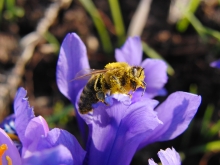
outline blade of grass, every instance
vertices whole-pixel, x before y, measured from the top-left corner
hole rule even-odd
[[[207,152],[216,151],[220,151],[220,140],[216,140],[218,141],[214,141],[207,143],[207,144],[195,147],[189,150],[189,154],[194,154]]]
[[[54,114],[51,116],[46,118],[46,120],[49,125],[53,124],[57,122],[62,118],[66,116],[73,110],[73,106],[71,105],[64,107],[61,112],[60,110],[59,112]]]
[[[189,1],[189,4],[187,8],[185,9],[183,9],[183,15],[184,15],[182,19],[180,19],[177,23],[177,27],[178,31],[183,32],[187,29],[189,25],[189,21],[185,16],[185,14],[189,12],[191,13],[195,13],[195,12],[197,9],[201,1],[199,0],[193,0]]]
[[[106,29],[105,25],[99,13],[94,4],[91,0],[79,0],[83,6],[90,15],[98,32],[103,48],[106,53],[111,53],[113,50],[112,44],[108,33]]]
[[[4,0],[0,0],[0,22],[2,18],[3,8],[4,4]]]
[[[121,12],[119,2],[118,0],[108,0],[109,3],[112,16],[115,28],[117,37],[118,39],[118,46],[121,46],[124,42],[126,37],[125,36],[125,28],[124,26]]]
[[[59,42],[53,34],[48,31],[44,34],[44,37],[50,44],[54,46],[55,52],[56,53],[58,53],[60,46]]]
[[[219,41],[220,41],[220,32],[212,29],[210,28],[208,28],[202,25],[200,21],[191,13],[187,13],[186,16],[187,18],[198,33],[198,34],[202,36],[205,35],[209,35],[215,38]]]
[[[198,94],[198,88],[196,84],[190,84],[189,92],[194,94]]]
[[[2,12],[4,4],[4,0],[0,0],[0,14]]]
[[[10,10],[15,7],[15,0],[6,0],[6,6],[7,10]]]
[[[210,138],[211,138],[219,133],[220,127],[220,120],[218,120],[218,122],[212,125],[211,128],[210,128],[207,136]]]
[[[213,114],[214,110],[214,106],[210,104],[209,104],[206,109],[205,112],[202,122],[201,127],[201,133],[204,137],[205,135],[206,137],[207,131],[209,132],[208,126],[211,120],[211,118]]]
[[[168,66],[167,73],[168,71],[168,74],[172,76],[172,74],[173,76],[175,72],[174,70],[169,63],[164,60],[160,55],[159,53],[158,53],[147,44],[144,42],[142,42],[142,44],[143,50],[146,55],[151,58],[157,59],[161,59],[161,60],[165,61]]]

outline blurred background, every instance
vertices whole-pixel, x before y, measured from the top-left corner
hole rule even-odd
[[[159,161],[156,154],[161,149],[173,147],[180,153],[183,165],[216,165],[220,163],[220,69],[210,68],[210,63],[220,58],[220,0],[114,0],[39,0],[0,0],[0,122],[7,116],[13,112],[13,101],[17,88],[22,86],[27,90],[30,103],[34,108],[36,115],[41,115],[46,118],[50,126],[63,128],[75,135],[78,140],[82,142],[76,120],[74,109],[68,100],[60,93],[56,84],[56,67],[60,46],[67,32],[74,32],[78,34],[86,45],[91,68],[101,69],[109,62],[114,62],[114,49],[121,47],[128,36],[140,36],[143,44],[143,58],[157,58],[165,60],[169,66],[167,71],[169,79],[165,87],[169,94],[176,91],[184,91],[198,94],[202,96],[202,103],[195,117],[187,130],[182,135],[171,141],[152,144],[137,152],[132,161],[132,165],[138,164],[143,165],[148,163],[149,158]],[[155,98],[161,101],[165,100],[166,96]]]

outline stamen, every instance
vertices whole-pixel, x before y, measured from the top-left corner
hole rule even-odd
[[[8,148],[6,144],[2,144],[0,147],[0,165],[3,165],[2,160],[2,158],[5,152]],[[11,158],[8,156],[6,156],[6,159],[8,163],[6,164],[9,165],[13,165],[12,162]]]
[[[2,165],[2,157],[5,152],[8,148],[6,144],[2,144],[0,147],[0,165]]]
[[[8,156],[6,156],[6,160],[8,161],[8,165],[13,165],[12,162],[11,158]]]
[[[8,148],[6,144],[2,144],[0,147],[0,155],[1,157]]]

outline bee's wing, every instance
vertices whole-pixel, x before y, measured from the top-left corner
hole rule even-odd
[[[108,70],[104,69],[102,70],[90,69],[84,69],[80,71],[76,74],[76,75],[74,79],[70,80],[73,81],[80,79],[88,79],[93,75],[101,73],[104,73]]]

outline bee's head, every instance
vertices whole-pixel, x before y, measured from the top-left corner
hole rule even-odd
[[[136,90],[136,88],[140,87],[146,89],[146,83],[144,81],[145,76],[144,72],[144,68],[143,68],[139,66],[133,66],[132,68],[131,66],[130,73],[130,79],[131,85],[134,90]]]
[[[135,78],[136,79],[142,80],[143,81],[145,76],[144,73],[144,68],[143,68],[139,66],[134,66],[132,67],[131,67],[130,71],[131,77]]]

